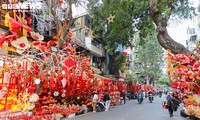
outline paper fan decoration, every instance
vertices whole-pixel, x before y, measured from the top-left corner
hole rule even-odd
[[[45,52],[47,48],[47,43],[45,42],[35,41],[33,42],[32,43],[33,47],[36,48],[36,49],[42,51],[40,52]]]
[[[27,106],[27,108],[29,111],[34,109],[35,108],[35,104],[33,103],[29,103]]]
[[[11,42],[11,45],[13,46],[18,50],[15,50],[19,53],[21,53],[25,51],[25,50],[30,48],[30,45],[26,37],[23,37],[19,38]]]
[[[37,31],[37,33],[35,32],[31,32],[31,37],[36,40],[44,40],[44,36],[39,34]]]
[[[39,96],[35,93],[34,93],[30,96],[29,100],[31,103],[35,103],[39,101]]]

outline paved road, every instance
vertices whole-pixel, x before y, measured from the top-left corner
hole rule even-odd
[[[103,112],[89,113],[77,116],[73,118],[67,118],[70,120],[190,120],[180,116],[180,111],[179,111],[181,108],[176,112],[174,113],[174,117],[172,117],[170,118],[167,110],[162,108],[161,106],[162,100],[166,99],[163,97],[164,98],[155,97],[153,103],[149,103],[148,99],[145,99],[142,104],[138,104],[136,100],[133,100],[129,101],[124,105],[120,105],[112,107],[110,111],[106,112]]]

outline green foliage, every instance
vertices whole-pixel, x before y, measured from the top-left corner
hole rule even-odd
[[[138,46],[137,49],[138,49],[137,58],[137,62],[138,60],[141,64],[138,70],[138,72],[143,73],[147,79],[149,79],[151,83],[154,81],[159,79],[161,74],[162,74],[162,69],[164,61],[163,60],[163,49],[160,47],[158,42],[154,39],[155,40],[149,40],[149,42],[145,42],[147,43],[142,46]]]
[[[138,46],[142,45],[142,47],[138,47],[140,52],[138,55],[141,62],[142,60],[144,67],[140,71],[145,73],[149,78],[154,79],[158,79],[161,72],[162,60],[163,52],[157,41],[156,36],[157,35],[155,27],[156,27],[152,18],[155,16],[151,16],[149,9],[150,5],[150,1],[154,0],[89,0],[88,6],[90,14],[93,18],[92,29],[94,32],[95,38],[100,40],[106,46],[105,48],[109,54],[114,56],[117,58],[114,60],[115,64],[114,70],[122,68],[123,64],[121,56],[115,54],[115,50],[120,44],[132,47]],[[159,16],[156,20],[168,20],[172,16],[177,16],[184,19],[187,18],[191,18],[195,8],[190,7],[189,0],[158,0],[158,4],[154,4],[158,7],[158,11]],[[107,19],[110,15],[115,16],[112,23],[108,23]],[[136,43],[132,43],[132,42],[138,34],[139,37]],[[119,62],[121,65],[117,66]]]
[[[109,53],[113,54],[113,51],[117,48],[119,44],[122,44],[127,46],[131,46],[130,41],[133,37],[134,33],[133,26],[134,21],[129,13],[131,13],[132,10],[129,8],[130,4],[129,2],[121,2],[122,1],[120,0],[116,0],[110,1],[106,0],[102,0],[102,4],[100,5],[99,5],[93,1],[94,2],[89,3],[88,5],[90,9],[90,14],[92,15],[93,19],[93,28],[94,34],[96,38],[102,40],[102,42],[106,44],[106,49],[107,49]],[[115,16],[112,23],[108,23],[107,18],[111,15]],[[119,4],[120,2],[123,4]]]
[[[125,72],[127,73],[127,76],[125,80],[128,81],[137,82],[139,79],[138,75],[137,75],[134,73],[129,71]]]
[[[150,0],[95,0],[89,0],[90,2],[88,5],[90,13],[93,17],[93,30],[95,34],[95,38],[96,37],[103,40],[107,45],[107,47],[108,51],[112,52],[113,50],[111,48],[115,49],[121,43],[128,46],[131,46],[130,40],[132,40],[136,32],[136,31],[140,31],[139,35],[140,37],[140,43],[138,44],[143,44],[147,41],[149,36],[155,35],[155,26],[152,19],[149,9]],[[162,20],[163,18],[166,19],[170,18],[171,14],[173,16],[177,16],[184,19],[187,18],[191,18],[194,13],[194,8],[190,6],[190,4],[189,0],[159,0],[157,5],[160,12],[160,14],[159,12],[161,18],[157,18],[157,19]],[[107,19],[110,15],[111,14],[115,16],[114,21],[113,23],[109,24],[108,25]],[[99,1],[101,1],[101,5],[100,3],[98,4]],[[106,25],[106,30],[105,28]]]
[[[164,74],[159,78],[158,82],[161,86],[162,85],[170,86],[170,83],[168,75]]]
[[[127,69],[126,65],[125,67],[126,56],[122,55],[122,54],[118,52],[115,54],[114,61],[114,66],[113,66],[115,70],[122,70],[123,71]]]

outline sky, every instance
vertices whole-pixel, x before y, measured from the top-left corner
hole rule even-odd
[[[187,36],[186,31],[187,33],[187,28],[190,27],[190,21],[189,20],[187,21],[183,20],[185,21],[181,21],[181,23],[177,23],[177,24],[172,26],[171,24],[168,28],[167,27],[169,35],[173,38],[171,39],[173,39],[178,42],[182,44],[182,45],[186,45]]]
[[[186,20],[178,21],[178,22],[174,20],[175,21],[170,21],[169,27],[168,28],[168,32],[171,37],[176,41],[184,45],[186,45],[187,36],[186,31],[187,33],[187,28],[190,27],[194,27],[195,25],[193,21],[191,20]],[[197,7],[199,3],[200,0],[190,0],[193,4],[194,7]]]

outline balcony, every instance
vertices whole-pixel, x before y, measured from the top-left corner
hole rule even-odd
[[[86,38],[85,33],[85,27],[75,27],[77,28],[73,28],[72,31],[74,36],[74,40],[73,41],[78,45],[84,48],[87,48],[85,44],[85,36]]]
[[[86,37],[86,46],[90,51],[90,52],[98,57],[104,57],[105,56],[104,49],[100,46],[99,46],[92,44],[91,39],[90,37]]]

